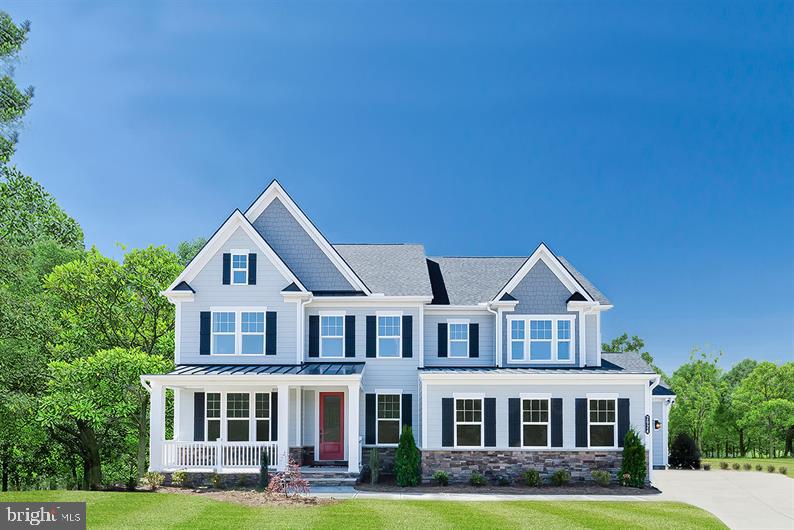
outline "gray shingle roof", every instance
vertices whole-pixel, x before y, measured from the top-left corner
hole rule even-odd
[[[434,304],[470,305],[491,301],[514,275],[525,261],[527,257],[429,257],[429,261],[438,265],[440,272],[440,281],[434,280]],[[447,303],[440,295],[442,291],[446,291]]]
[[[372,292],[395,296],[432,296],[432,290],[426,264],[424,247],[420,244],[338,244],[334,247]]]
[[[655,373],[653,369],[644,361],[639,353],[633,352],[614,353],[608,352],[602,352],[602,365],[606,362],[610,363],[619,367],[625,372],[630,373]]]
[[[558,256],[558,258],[574,278],[585,288],[592,298],[602,304],[611,305],[611,303],[603,293],[599,290],[583,275],[577,270],[562,256]]]

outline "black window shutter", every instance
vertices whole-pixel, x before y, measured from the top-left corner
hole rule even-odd
[[[484,398],[484,425],[485,429],[484,436],[484,445],[487,447],[496,447],[496,398]]]
[[[204,441],[204,430],[205,408],[205,392],[194,392],[194,441]]]
[[[447,335],[448,331],[446,323],[438,323],[438,357],[447,357]]]
[[[202,311],[200,314],[200,355],[210,355],[211,333],[211,311]]]
[[[479,358],[479,323],[470,323],[469,326],[469,357],[474,358]]]
[[[277,312],[273,311],[268,311],[266,314],[266,340],[265,351],[266,355],[277,355]]]
[[[271,392],[270,412],[271,418],[270,417],[271,435],[271,441],[278,441],[278,392]]]
[[[309,315],[309,357],[319,357],[319,329],[320,317],[317,315]]]
[[[401,395],[401,404],[402,426],[407,426],[412,428],[412,394],[406,393]]]
[[[520,398],[508,398],[508,439],[510,447],[519,447],[521,444],[521,436],[520,432],[521,428],[521,402]]]
[[[563,447],[563,402],[562,398],[551,398],[551,447]]]
[[[576,398],[575,403],[575,417],[576,433],[575,437],[576,441],[576,447],[587,447],[588,443],[588,435],[587,431],[588,427],[587,414],[587,398]]]
[[[257,253],[248,253],[248,285],[256,285],[257,256]]]
[[[345,315],[345,357],[355,357],[356,354],[355,349],[355,315]]]
[[[454,444],[454,398],[442,398],[442,447],[452,447]]]
[[[376,442],[376,394],[365,394],[365,443],[373,446]]]
[[[376,316],[372,315],[368,315],[366,318],[366,357],[376,357],[376,327],[377,323],[376,320]]]
[[[231,253],[223,253],[223,264],[222,283],[225,285],[229,285],[231,282]]]
[[[404,315],[402,318],[402,358],[408,358],[412,357],[413,345],[412,334],[413,330],[412,323],[412,315]]]
[[[630,421],[630,398],[618,398],[618,423],[617,421],[618,430],[617,434],[618,438],[618,447],[624,447],[624,439],[629,429]]]

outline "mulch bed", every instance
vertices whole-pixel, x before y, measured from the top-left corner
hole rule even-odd
[[[222,501],[237,503],[250,506],[313,506],[333,504],[338,501],[334,499],[319,498],[312,496],[304,496],[294,495],[287,498],[283,495],[269,494],[254,490],[218,490],[210,488],[201,488],[197,489],[168,487],[161,487],[157,492],[190,495],[197,495]]]
[[[543,495],[631,495],[635,496],[654,495],[660,493],[658,489],[651,487],[641,489],[614,485],[603,487],[593,483],[575,483],[560,487],[548,485],[537,487],[532,487],[520,485],[500,486],[494,485],[478,486],[472,486],[468,484],[451,484],[447,486],[441,486],[430,484],[413,487],[401,487],[396,485],[392,476],[383,476],[378,484],[360,483],[355,485],[356,490],[368,492],[399,493],[453,493],[482,494]]]

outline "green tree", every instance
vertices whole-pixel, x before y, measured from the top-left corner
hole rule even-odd
[[[735,365],[721,377],[719,388],[719,399],[715,414],[713,434],[715,444],[720,442],[726,445],[725,452],[727,458],[730,443],[738,439],[739,452],[742,457],[746,454],[745,429],[740,423],[740,415],[736,408],[734,401],[734,394],[739,385],[754,369],[758,363],[752,359],[744,359]]]
[[[712,419],[714,410],[718,401],[718,391],[720,372],[717,363],[721,354],[711,356],[694,348],[690,355],[690,362],[683,365],[674,372],[671,379],[671,386],[677,397],[675,406],[671,408],[670,421],[673,433],[684,432],[690,434],[697,444],[701,446],[703,433]]]
[[[22,90],[19,89],[13,79],[14,67],[18,60],[18,55],[27,38],[30,28],[30,21],[25,21],[17,25],[7,13],[0,11],[0,65],[2,72],[0,79],[0,164],[6,164],[13,155],[22,118],[29,108],[33,94],[33,87]]]
[[[149,396],[139,382],[142,374],[163,373],[172,368],[172,362],[157,355],[150,355],[138,349],[115,348],[101,351],[89,357],[77,358],[72,361],[53,361],[50,365],[51,375],[38,412],[37,420],[49,430],[54,438],[81,456],[83,463],[83,488],[96,489],[102,482],[102,453],[110,449],[107,444],[120,440],[131,430],[145,441],[146,435]]]
[[[622,461],[619,478],[624,485],[643,488],[645,484],[646,472],[646,460],[645,447],[638,433],[634,428],[630,428],[624,438]],[[628,474],[628,478],[622,478]]]
[[[394,468],[396,481],[399,486],[415,486],[419,484],[421,477],[420,465],[421,461],[421,457],[420,452],[415,443],[414,437],[410,426],[406,425],[402,428],[401,434],[395,456]]]
[[[207,239],[203,237],[198,237],[188,241],[183,241],[179,243],[176,252],[179,262],[182,267],[186,267],[188,264],[197,254],[206,243]]]
[[[661,376],[661,380],[667,385],[670,385],[670,380],[664,371],[655,364],[653,356],[645,350],[645,345],[643,340],[635,334],[630,338],[626,332],[608,343],[602,343],[602,351],[618,353],[631,352],[640,353],[642,358],[655,372]]]

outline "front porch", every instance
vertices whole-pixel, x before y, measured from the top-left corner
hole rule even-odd
[[[235,365],[181,366],[169,374],[142,376],[141,381],[150,393],[150,470],[167,473],[175,472],[234,474],[258,473],[264,457],[272,470],[284,470],[290,456],[303,465],[344,465],[348,473],[358,473],[361,459],[360,416],[360,384],[364,363],[308,363],[301,365]],[[173,435],[166,439],[166,394],[173,391]]]

